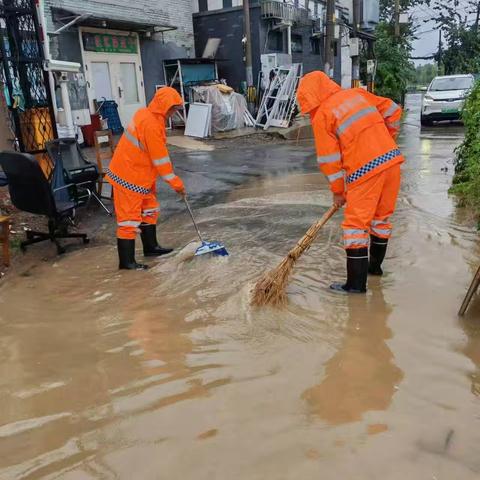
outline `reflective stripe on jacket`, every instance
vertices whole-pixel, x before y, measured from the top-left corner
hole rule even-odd
[[[122,187],[130,191],[144,195],[148,194],[159,176],[175,190],[179,191],[183,189],[183,181],[175,174],[166,145],[166,134],[165,125],[166,115],[169,109],[182,103],[181,97],[173,88],[165,87],[158,90],[154,98],[147,108],[143,108],[137,111],[130,124],[125,130],[117,146],[107,173],[107,179],[113,185]]]
[[[351,185],[362,182],[395,164],[403,162],[403,158],[395,140],[399,132],[402,109],[390,99],[379,97],[359,88],[343,90],[322,72],[312,72],[303,77],[298,88],[297,96],[302,112],[310,114],[315,139],[318,165],[327,178],[334,193],[343,193],[347,185]]]

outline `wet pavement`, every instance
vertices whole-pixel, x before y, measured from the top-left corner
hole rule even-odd
[[[117,272],[114,244],[92,246],[12,276],[0,288],[0,479],[277,479],[473,479],[480,478],[480,301],[475,303],[463,321],[455,316],[480,257],[480,244],[465,211],[457,209],[448,191],[453,171],[453,150],[463,137],[461,126],[442,126],[419,130],[419,98],[412,95],[400,143],[407,160],[385,277],[371,280],[367,297],[336,296],[327,290],[330,280],[344,276],[344,254],[341,246],[340,215],[332,220],[298,264],[289,289],[290,306],[284,311],[251,310],[248,292],[263,270],[274,266],[302,234],[329,206],[330,196],[321,175],[317,173],[312,147],[309,143],[245,147],[185,154],[177,160],[179,171],[185,178],[206,236],[224,241],[232,254],[229,258],[199,258],[183,263],[176,256],[162,260],[148,272]],[[195,237],[181,204],[163,192],[165,215],[161,229],[164,242],[180,247]]]

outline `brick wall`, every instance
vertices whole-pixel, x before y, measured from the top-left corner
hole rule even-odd
[[[51,11],[51,7],[61,8],[80,13],[92,14],[101,18],[129,21],[135,20],[139,22],[171,25],[177,27],[177,30],[164,33],[165,42],[173,42],[179,45],[184,46],[193,50],[192,0],[77,0],[45,0],[45,16],[47,20],[47,30],[51,31],[60,26],[53,26]]]
[[[192,0],[45,0],[45,16],[47,23],[47,31],[51,32],[62,26],[58,23],[54,24],[52,16],[52,7],[74,12],[80,14],[90,14],[106,21],[110,20],[157,25],[173,26],[178,29],[172,31],[154,35],[148,38],[140,34],[140,42],[144,76],[144,82],[147,102],[152,98],[155,92],[155,85],[164,84],[163,71],[163,60],[191,56],[195,54],[192,15],[193,5]],[[50,49],[52,58],[82,63],[82,59],[77,26],[73,26],[56,36],[50,36]]]

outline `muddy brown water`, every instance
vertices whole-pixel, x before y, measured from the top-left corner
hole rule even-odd
[[[200,258],[181,264],[173,258],[162,260],[149,272],[122,273],[116,272],[114,247],[97,247],[70,253],[58,261],[37,266],[26,276],[12,276],[0,291],[0,479],[8,479],[314,479],[480,479],[480,305],[478,299],[463,321],[455,316],[480,255],[478,236],[446,193],[451,182],[453,149],[462,140],[462,128],[449,126],[423,130],[418,128],[418,98],[411,97],[408,124],[403,127],[401,147],[408,158],[384,279],[371,279],[367,297],[336,296],[326,289],[330,281],[344,276],[344,254],[340,245],[340,217],[334,219],[298,265],[289,289],[290,305],[286,311],[250,310],[248,290],[264,269],[275,264],[309,225],[328,208],[330,198],[320,174],[260,178],[233,190],[223,203],[200,210],[202,229],[226,242],[232,255],[225,259]],[[177,214],[164,225],[164,240],[180,246],[193,238],[187,216]]]

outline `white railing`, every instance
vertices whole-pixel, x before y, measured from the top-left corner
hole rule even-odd
[[[264,0],[260,2],[261,4],[261,10],[262,18],[267,19],[274,19],[303,25],[308,24],[311,20],[308,10],[304,8],[295,6],[293,3],[288,3],[272,0]]]

